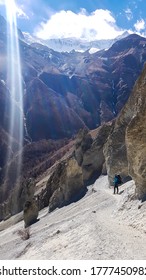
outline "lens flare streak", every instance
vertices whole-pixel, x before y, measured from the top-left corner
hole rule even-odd
[[[7,82],[9,90],[11,95],[10,118],[9,132],[10,136],[9,143],[9,149],[7,157],[7,162],[9,162],[11,158],[11,152],[13,151],[14,139],[17,140],[18,146],[17,162],[16,171],[16,181],[19,176],[21,169],[22,158],[20,150],[22,149],[23,143],[23,94],[22,81],[21,66],[20,55],[19,42],[17,25],[16,12],[16,6],[14,0],[5,0],[6,11],[7,17],[7,69]]]

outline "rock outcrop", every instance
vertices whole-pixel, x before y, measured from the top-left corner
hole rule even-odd
[[[46,189],[47,193],[46,193],[49,205],[49,212],[53,211],[55,208],[59,207],[59,208],[70,203],[71,202],[75,201],[84,194],[86,190],[84,187],[83,180],[82,171],[74,157],[71,157],[67,160],[63,161],[59,163],[55,171],[51,176],[47,183]]]
[[[103,152],[104,145],[106,142],[109,135],[113,128],[114,122],[114,121],[103,125],[97,129],[95,139],[93,140],[90,134],[87,130],[81,130],[78,134],[75,143],[75,157],[78,163],[82,168],[83,176],[83,180],[85,185],[92,184],[102,173],[103,170],[104,174],[106,173],[105,162],[105,158]]]
[[[37,219],[39,211],[38,202],[37,198],[34,197],[35,187],[35,181],[31,178],[29,178],[29,179],[23,190],[23,194],[21,194],[21,199],[20,198],[19,201],[20,204],[20,200],[21,200],[23,204],[23,200],[24,201],[23,212],[23,216],[24,220],[25,228],[31,225],[37,221]]]
[[[49,205],[49,210],[50,212],[59,207],[59,208],[72,202],[75,201],[84,195],[86,191],[86,185],[91,184],[102,174],[106,174],[105,157],[104,159],[103,148],[106,142],[109,134],[113,130],[114,121],[104,125],[96,130],[96,136],[92,138],[92,132],[85,129],[79,131],[75,140],[74,150],[73,154],[69,156],[66,160],[61,160],[50,177],[47,183],[46,189],[43,189],[39,194],[39,210]]]
[[[25,228],[31,225],[36,222],[37,222],[38,212],[39,214],[38,209],[38,204],[36,200],[34,199],[30,200],[27,200],[24,205],[23,218],[24,218]]]
[[[17,161],[17,156],[13,159],[9,167],[9,178],[5,178],[5,168],[2,169],[0,173],[0,178],[1,182],[0,189],[0,221],[9,217],[23,210],[23,206],[26,200],[30,199],[30,193],[34,194],[34,191],[36,191],[36,186],[35,186],[39,176],[40,176],[49,168],[51,169],[55,162],[61,159],[67,153],[71,154],[73,149],[73,141],[69,141],[66,139],[56,141],[52,140],[44,140],[26,145],[23,150],[23,159],[21,175],[16,181],[15,170],[15,164]],[[30,178],[32,178],[32,182],[30,182]],[[31,194],[31,199],[33,196]]]

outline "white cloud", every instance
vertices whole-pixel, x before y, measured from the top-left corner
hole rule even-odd
[[[58,38],[67,38],[72,37],[85,39],[89,40],[102,39],[112,39],[123,33],[123,31],[117,27],[116,22],[114,18],[109,10],[105,10],[99,9],[90,14],[88,14],[84,8],[77,14],[71,11],[65,11],[63,10],[57,13],[53,14],[50,18],[46,23],[42,22],[35,32],[35,36],[43,39]]]
[[[142,18],[141,20],[137,20],[137,21],[134,25],[136,31],[139,32],[145,29],[145,22]]]
[[[125,11],[126,16],[129,21],[133,18],[133,14],[130,8],[127,8]]]
[[[22,9],[23,8],[21,8],[17,6],[16,7],[16,11],[17,17],[26,19],[30,19],[29,18],[26,14]]]

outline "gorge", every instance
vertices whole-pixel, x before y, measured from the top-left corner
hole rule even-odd
[[[49,206],[50,211],[75,201],[85,194],[87,185],[91,184],[102,174],[107,174],[111,185],[115,173],[121,173],[124,182],[133,179],[136,185],[136,197],[145,201],[145,128],[144,124],[145,116],[145,79],[146,39],[135,34],[130,35],[114,43],[108,50],[104,50],[91,54],[87,51],[83,53],[73,51],[69,53],[59,53],[43,45],[36,43],[30,44],[26,43],[21,31],[17,29],[18,34],[12,35],[19,40],[10,44],[18,59],[14,55],[11,59],[7,54],[7,44],[11,38],[10,34],[7,30],[7,22],[0,16],[1,29],[0,34],[0,53],[1,57],[0,74],[0,107],[1,111],[0,126],[0,220],[6,219],[22,210],[27,195],[26,190],[28,186],[29,177],[33,178],[36,187],[35,194],[39,200],[39,209]],[[16,78],[14,68],[11,72],[10,88],[7,77],[7,60],[11,66],[10,60],[15,64]],[[22,94],[14,100],[13,93],[14,86],[13,82],[17,84],[17,93]],[[16,177],[17,170],[22,159],[21,172]],[[9,127],[10,121],[14,130],[13,134]],[[21,59],[21,70],[18,63]],[[8,152],[8,162],[5,160]],[[14,109],[10,109],[12,103]],[[23,98],[23,108],[21,103]],[[8,174],[6,179],[4,174]]]

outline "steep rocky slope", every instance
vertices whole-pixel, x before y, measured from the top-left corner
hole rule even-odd
[[[60,53],[40,44],[36,44],[28,45],[19,30],[20,46],[20,51],[22,67],[23,84],[25,105],[24,110],[26,121],[32,140],[38,140],[46,138],[58,139],[64,137],[69,137],[75,133],[81,128],[86,126],[90,129],[94,129],[103,123],[111,120],[117,115],[127,100],[134,84],[142,69],[146,58],[146,39],[137,35],[132,34],[125,38],[118,41],[108,50],[104,50],[91,54],[87,51],[83,53],[76,52],[64,53]],[[7,39],[6,24],[5,20],[1,17],[2,27],[0,33],[0,54],[1,58],[0,73],[0,79],[7,83],[6,71],[7,69],[7,57],[6,53],[7,49],[6,43]],[[54,103],[52,111],[53,112],[54,132],[52,132],[52,112],[48,113],[50,107],[48,99],[51,105]],[[63,112],[63,121],[65,129],[59,119],[60,111]],[[33,90],[33,104],[30,102]],[[41,125],[41,132],[38,137],[38,130]],[[40,111],[38,115],[38,106],[41,106]],[[38,123],[40,119],[40,124],[38,129]],[[36,78],[39,78],[39,83]],[[41,84],[42,81],[45,85]]]
[[[113,178],[113,175],[120,172],[124,177],[131,176],[134,180],[136,184],[136,193],[140,199],[145,199],[146,194],[145,183],[145,134],[145,128],[146,88],[145,78],[146,76],[146,64],[141,75],[137,81],[135,85],[128,101],[122,110],[120,114],[115,123],[115,126],[113,131],[110,135],[105,147],[104,154],[106,159],[106,163],[109,177]]]
[[[31,143],[26,145],[23,150],[23,160],[22,164],[21,173],[17,179],[16,174],[16,167],[17,159],[18,155],[16,154],[12,161],[9,164],[9,173],[6,179],[5,176],[5,171],[6,173],[5,167],[0,170],[0,220],[5,219],[19,212],[23,209],[24,201],[25,203],[27,195],[26,190],[28,185],[29,188],[29,181],[31,177],[34,185],[39,181],[46,176],[50,175],[54,170],[56,166],[60,159],[67,157],[67,154],[71,154],[73,150],[73,141],[69,141],[64,139],[64,140],[55,141],[51,140],[43,140],[36,142]],[[39,186],[39,193],[41,190],[41,186]],[[37,187],[35,187],[35,191],[37,191]],[[44,189],[44,183],[43,186]]]
[[[25,77],[24,77],[26,84],[30,70],[30,56],[31,58],[31,69],[37,71],[37,75],[34,71],[33,77],[37,76],[45,83],[47,87],[52,89],[58,94],[70,111],[72,109],[81,119],[88,128],[92,129],[114,118],[119,112],[126,102],[129,96],[135,82],[142,70],[146,57],[146,39],[136,35],[130,35],[128,37],[118,41],[107,51],[100,51],[94,54],[89,54],[89,52],[81,53],[71,52],[73,53],[58,53],[51,50],[38,44],[36,45],[28,46],[23,44],[22,53],[23,68],[25,69]],[[23,54],[24,47],[25,49]]]
[[[41,208],[52,203],[52,209],[65,205],[74,199],[75,194],[72,182],[77,180],[77,192],[96,179],[101,174],[107,172],[111,183],[115,172],[120,172],[125,181],[132,177],[136,182],[138,198],[145,199],[144,156],[145,146],[144,142],[145,136],[144,122],[145,118],[145,70],[135,86],[129,100],[128,99],[134,84],[141,72],[146,58],[146,39],[136,35],[131,35],[117,42],[107,51],[103,50],[94,54],[73,52],[69,53],[59,53],[39,44],[28,45],[19,33],[22,68],[24,99],[24,117],[25,122],[24,131],[24,148],[21,152],[23,156],[22,174],[16,182],[15,169],[18,153],[17,128],[12,138],[13,144],[11,163],[9,161],[9,176],[5,182],[5,167],[6,152],[9,148],[8,140],[9,136],[8,128],[10,117],[10,102],[14,102],[15,108],[19,116],[20,111],[18,104],[11,100],[11,94],[8,87],[7,79],[6,28],[5,21],[3,21],[0,33],[0,54],[1,58],[0,73],[0,132],[1,136],[0,145],[0,193],[1,197],[0,214],[1,220],[22,210],[25,197],[23,193],[29,177],[33,177],[36,184],[39,177],[49,168],[47,176],[52,176],[43,192],[38,190]],[[88,133],[78,134],[73,154],[72,145],[69,153],[64,160],[66,149],[66,142],[81,129],[94,129],[98,127],[94,140]],[[68,187],[70,196],[65,199],[65,188],[60,189],[61,184]],[[56,174],[64,165],[60,180]],[[17,208],[13,206],[17,200],[19,201]],[[59,159],[60,163],[59,168],[55,161]],[[60,142],[51,142],[61,138]],[[47,190],[51,184],[51,193]],[[38,156],[36,150],[42,151]],[[56,148],[62,151],[57,154]],[[135,143],[133,139],[136,132]],[[68,140],[61,140],[67,137]],[[74,175],[71,170],[75,170]]]
[[[80,131],[77,136],[75,143],[74,153],[72,155],[72,161],[73,159],[77,160],[79,173],[82,172],[84,186],[91,183],[102,174],[108,174],[109,184],[113,184],[114,173],[120,173],[124,182],[133,179],[136,185],[135,194],[134,198],[145,200],[146,196],[145,182],[145,146],[146,148],[145,139],[146,135],[145,128],[145,105],[146,95],[145,97],[146,87],[145,79],[146,75],[146,65],[141,75],[135,85],[128,101],[117,118],[111,122],[103,125],[97,129],[94,138],[85,130]],[[58,190],[62,185],[62,179],[55,176],[60,173],[58,168],[54,172],[53,179],[48,180],[48,188],[55,190],[50,194],[45,191],[45,197],[47,197],[48,205],[52,204],[52,195],[55,199],[56,207],[61,207],[61,203],[64,200],[59,201],[55,192],[57,186]],[[82,182],[77,181],[76,174],[72,175],[75,184],[78,183],[78,187],[82,187]],[[67,165],[69,164],[70,159],[68,159],[63,169],[65,170]],[[66,179],[66,180],[70,180],[69,174]],[[65,182],[66,187],[67,189],[67,184]]]

